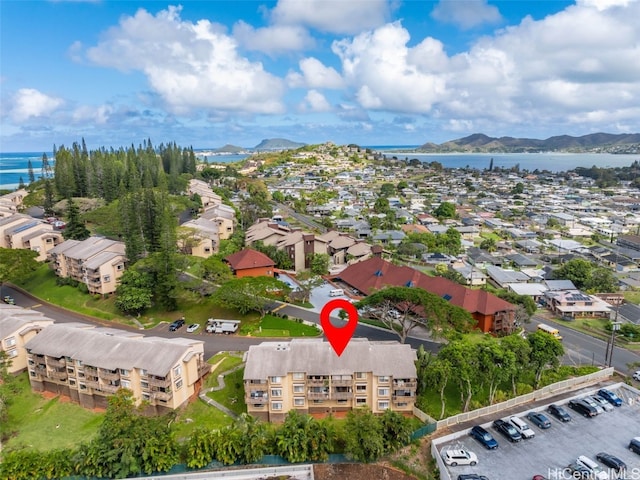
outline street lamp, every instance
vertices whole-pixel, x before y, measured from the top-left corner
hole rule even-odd
[[[612,365],[612,361],[613,353],[615,345],[615,340],[616,332],[620,330],[622,322],[616,322],[612,322],[612,326],[610,342],[610,349],[608,348],[607,352],[608,356],[605,360],[606,365],[609,367]]]

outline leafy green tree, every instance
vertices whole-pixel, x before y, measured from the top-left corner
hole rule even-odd
[[[396,193],[396,189],[392,183],[383,183],[381,186],[380,191],[380,195],[384,197],[388,197],[393,195]]]
[[[527,339],[531,347],[530,360],[530,368],[535,372],[535,388],[539,387],[543,370],[549,366],[555,368],[560,364],[560,359],[564,353],[564,349],[560,341],[550,335],[539,331],[528,334]]]
[[[452,203],[444,201],[434,211],[433,213],[436,218],[441,219],[455,218],[457,217],[455,205]]]
[[[384,437],[384,433],[381,421],[368,410],[357,409],[348,412],[344,430],[346,438],[345,445],[345,454],[354,460],[367,463],[374,462],[384,454],[385,450]]]
[[[240,456],[242,448],[242,442],[241,433],[239,429],[232,425],[231,425],[214,432],[215,458],[220,462],[226,465],[230,465],[236,463]]]
[[[239,311],[243,315],[251,311],[255,311],[264,316],[276,297],[282,297],[288,295],[290,291],[290,287],[283,282],[271,277],[244,277],[230,280],[219,287],[213,295],[214,300],[228,308],[233,308]]]
[[[63,236],[65,239],[84,240],[90,236],[89,230],[85,227],[84,223],[80,217],[79,209],[72,198],[68,198],[67,201],[67,213],[66,211],[67,222],[63,232]]]
[[[588,292],[596,293],[597,292],[616,292],[619,288],[618,281],[613,272],[609,268],[603,267],[596,267],[591,272],[591,274],[585,286]]]
[[[203,261],[202,264],[204,278],[216,284],[221,284],[232,279],[233,276],[229,265],[217,256],[210,256]]]
[[[494,237],[489,237],[484,239],[483,239],[479,246],[479,248],[485,250],[489,252],[495,252],[497,248],[497,243]]]
[[[500,345],[505,351],[509,351],[513,353],[515,358],[514,368],[509,373],[512,389],[512,395],[517,395],[517,382],[522,379],[529,369],[530,362],[531,346],[527,339],[518,334],[511,334],[500,339]]]
[[[215,457],[216,449],[214,432],[199,426],[190,435],[185,445],[186,465],[190,468],[202,468],[209,464]]]
[[[335,439],[335,432],[332,425],[326,421],[319,421],[308,415],[301,414],[293,410],[288,413],[282,426],[276,431],[275,440],[276,452],[288,461],[294,463],[308,461],[325,461],[332,450]]]
[[[382,427],[384,453],[390,453],[396,451],[410,443],[412,430],[408,419],[401,414],[388,408],[380,418],[381,427]]]
[[[320,254],[316,253],[312,254],[309,263],[311,272],[316,275],[324,275],[328,273],[329,266],[329,262],[330,258],[328,254]]]
[[[522,182],[518,182],[511,190],[511,194],[518,195],[518,194],[522,194],[524,191],[524,185]]]
[[[577,288],[580,289],[586,288],[589,284],[591,273],[594,267],[593,263],[580,258],[574,258],[565,263],[553,272],[553,277],[557,279],[564,279],[572,281]]]
[[[408,183],[405,181],[403,180],[399,182],[398,183],[396,187],[397,191],[400,192],[405,189],[409,187]]]
[[[450,342],[440,350],[438,357],[449,362],[454,373],[453,378],[458,384],[461,400],[463,407],[463,412],[468,412],[471,400],[475,392],[477,392],[480,386],[479,380],[480,376],[477,354],[475,346],[466,340],[457,340]]]
[[[385,213],[389,211],[390,209],[389,202],[387,198],[381,196],[376,199],[374,203],[373,210],[376,213]]]
[[[489,405],[493,403],[498,386],[512,377],[516,367],[516,356],[514,352],[503,348],[497,340],[487,338],[485,341],[477,345],[479,373],[483,381],[488,387],[488,395]]]
[[[429,365],[424,373],[425,379],[425,383],[429,384],[431,388],[436,389],[439,393],[441,405],[440,419],[444,418],[446,403],[445,390],[453,373],[451,364],[444,358],[436,357]]]
[[[34,259],[38,256],[37,252],[26,249],[8,249],[0,247],[0,291],[3,283],[22,280],[26,278],[39,267],[39,263]]]
[[[234,427],[239,430],[241,442],[238,456],[241,463],[252,463],[256,462],[260,459],[267,453],[268,441],[268,425],[245,413],[235,420]]]
[[[324,281],[322,277],[314,274],[310,271],[304,271],[296,276],[296,281],[299,287],[297,291],[292,292],[289,296],[295,300],[299,300],[303,302],[308,302],[313,289],[321,285]]]
[[[153,277],[147,272],[139,270],[135,268],[129,268],[124,272],[116,289],[116,299],[115,304],[118,309],[127,314],[139,314],[152,306],[153,290]]]
[[[501,289],[496,292],[496,295],[500,298],[512,304],[522,306],[525,310],[526,314],[530,317],[537,311],[537,306],[534,300],[529,296],[516,294],[515,292]]]

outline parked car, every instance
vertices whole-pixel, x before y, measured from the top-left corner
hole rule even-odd
[[[582,455],[577,458],[576,463],[580,464],[588,469],[592,477],[596,480],[609,480],[609,476],[607,472],[601,469],[601,468],[594,460],[584,455]]]
[[[531,429],[527,423],[521,419],[515,416],[509,417],[509,422],[513,425],[520,435],[525,439],[533,438],[535,436],[535,432]]]
[[[200,326],[199,324],[195,323],[194,324],[190,324],[187,328],[187,332],[190,333],[195,332]]]
[[[604,413],[604,408],[591,397],[587,396],[582,398],[583,401],[592,407],[596,410],[597,414],[601,414]]]
[[[575,399],[577,400],[572,400],[567,403],[569,407],[585,417],[589,418],[597,416],[597,410],[589,404],[580,399]]]
[[[443,451],[442,456],[445,463],[450,466],[465,465],[469,465],[473,466],[477,464],[478,460],[476,454],[467,450],[463,449],[448,449]]]
[[[571,421],[571,417],[569,413],[560,405],[553,404],[548,407],[547,411],[559,420],[563,422],[567,422]]]
[[[622,472],[626,470],[627,466],[622,460],[615,456],[605,452],[601,452],[596,455],[596,459],[604,465],[617,472]]]
[[[549,419],[542,413],[538,412],[529,412],[527,415],[527,419],[536,426],[541,429],[547,429],[551,427],[551,423]]]
[[[510,441],[513,442],[518,442],[522,440],[522,436],[515,428],[512,424],[505,421],[501,419],[498,419],[493,422],[493,427]]]
[[[477,426],[472,427],[469,433],[472,437],[479,441],[485,448],[489,449],[493,449],[498,448],[499,444],[489,432],[481,426],[477,425]]]
[[[532,480],[547,480],[547,478],[542,475],[534,475],[532,478]]]
[[[614,407],[606,400],[598,395],[593,395],[588,398],[594,399],[592,400],[599,405],[605,412],[613,411]]]
[[[582,465],[576,462],[573,462],[567,466],[565,470],[568,474],[567,478],[576,479],[582,479],[586,480],[591,478],[591,473],[589,469]]]
[[[640,381],[640,370],[639,370],[635,372],[634,373],[632,376],[633,379]]]
[[[11,296],[7,295],[3,297],[3,301],[6,303],[11,305],[15,305],[15,301]]]
[[[169,327],[169,331],[175,331],[182,327],[185,323],[185,320],[183,319],[178,319],[171,323]]]
[[[640,437],[634,437],[630,442],[628,448],[631,451],[637,454],[640,454]]]
[[[613,392],[607,389],[602,389],[598,390],[598,395],[607,401],[612,405],[616,407],[620,407],[622,404],[622,400]]]
[[[462,475],[458,475],[457,480],[489,480],[488,477],[482,475],[472,474],[460,474]]]

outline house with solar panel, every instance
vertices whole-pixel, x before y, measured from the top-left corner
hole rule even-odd
[[[609,319],[614,308],[611,304],[596,296],[586,294],[575,288],[570,290],[549,290],[544,293],[544,300],[548,308],[557,315],[570,320],[579,317],[597,317]]]
[[[100,237],[93,236],[81,241],[75,240],[67,240],[53,248],[49,253],[51,265],[58,277],[71,278],[86,285],[90,294],[98,294],[105,295],[115,292],[117,285],[117,280],[124,274],[126,257],[124,243]]]
[[[0,247],[10,249],[28,249],[39,253],[35,260],[44,261],[47,257],[48,253],[56,246],[64,241],[63,237],[60,231],[55,230],[54,226],[43,220],[34,218],[28,215],[17,213],[0,219]]]

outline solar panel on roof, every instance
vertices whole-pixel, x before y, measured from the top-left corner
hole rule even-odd
[[[18,229],[14,230],[14,233],[18,233],[33,227],[39,224],[39,222],[35,221],[37,222],[32,222],[17,228]]]
[[[405,285],[407,287],[411,287],[413,286],[413,282],[412,281],[408,281]]]
[[[383,275],[382,271],[381,270],[377,270],[374,275],[379,277]]]
[[[447,301],[451,300],[452,298],[452,296],[448,294],[445,294],[441,297]]]

